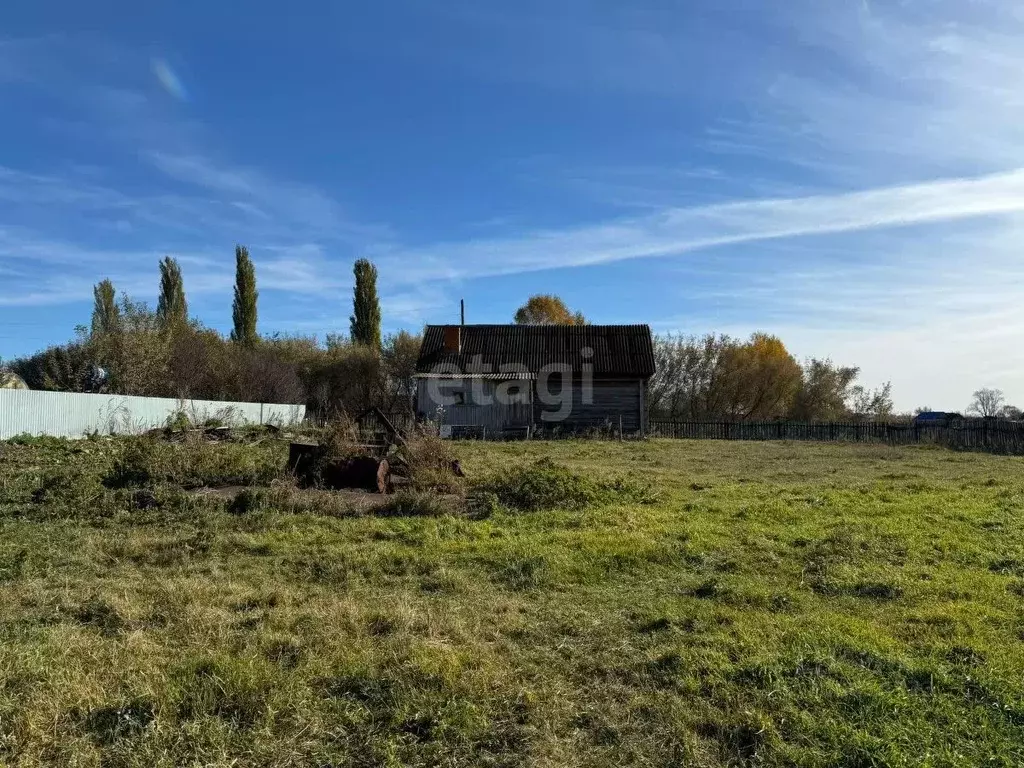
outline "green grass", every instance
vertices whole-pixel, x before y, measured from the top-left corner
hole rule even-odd
[[[703,442],[459,444],[462,464],[485,504],[459,515],[423,495],[408,495],[371,515],[332,501],[324,492],[291,490],[276,474],[288,453],[282,443],[142,446],[134,441],[30,441],[0,444],[0,765],[157,766],[526,765],[1007,766],[1024,762],[1024,460],[924,448]],[[208,483],[265,485],[237,502],[181,490]]]

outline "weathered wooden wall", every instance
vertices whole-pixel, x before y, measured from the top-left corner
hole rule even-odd
[[[441,423],[445,425],[466,426],[482,426],[494,431],[531,425],[541,429],[574,432],[600,428],[619,429],[628,434],[640,432],[643,421],[643,382],[639,380],[617,379],[598,379],[593,382],[589,403],[584,396],[583,381],[577,380],[571,383],[571,406],[560,416],[562,409],[558,402],[544,403],[535,391],[531,392],[535,382],[522,380],[523,394],[516,404],[497,403],[494,394],[499,381],[477,381],[475,390],[468,379],[456,383],[443,385],[443,393],[463,392],[464,404],[444,406]],[[417,411],[432,420],[440,404],[436,385],[431,387],[428,379],[420,379],[418,387]],[[558,393],[557,385],[551,388]]]
[[[486,380],[464,380],[444,385],[439,393],[429,379],[420,379],[418,385],[417,412],[432,420],[436,418],[439,406],[443,406],[440,424],[455,426],[481,426],[497,432],[506,429],[529,426],[533,422],[530,402],[532,382],[527,380],[517,382],[523,391],[514,403],[498,403],[494,393],[501,382]],[[444,405],[437,394],[449,394],[460,391],[463,396],[463,405]]]
[[[635,433],[641,429],[642,410],[642,383],[638,380],[608,380],[598,379],[593,382],[591,402],[585,402],[583,386],[579,379],[572,384],[572,408],[568,417],[560,421],[556,419],[558,405],[545,405],[538,396],[534,401],[534,423],[543,428],[559,428],[565,431],[579,431],[596,428],[610,428],[617,431],[621,422],[623,433]]]

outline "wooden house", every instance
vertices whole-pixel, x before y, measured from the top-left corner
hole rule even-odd
[[[491,436],[517,432],[554,431],[572,433],[604,428],[642,436],[646,427],[645,388],[655,369],[651,331],[647,325],[428,325],[417,364],[417,417],[441,422],[443,435],[465,431]]]

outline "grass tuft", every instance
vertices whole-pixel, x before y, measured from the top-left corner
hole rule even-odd
[[[239,492],[229,504],[227,509],[230,514],[237,515],[245,515],[263,511],[267,509],[270,505],[271,498],[269,492],[264,489],[254,488],[250,488]]]
[[[108,747],[125,740],[137,737],[153,724],[156,719],[156,707],[152,701],[144,699],[136,699],[123,704],[98,707],[88,712],[82,720],[82,727],[99,746]]]
[[[173,671],[171,681],[178,720],[184,721],[199,721],[207,717],[214,717],[235,728],[250,729],[270,719],[273,713],[269,706],[276,677],[262,660],[231,657],[198,659]]]
[[[382,517],[439,517],[456,513],[456,507],[453,501],[432,493],[411,490],[401,491],[388,498],[387,502],[373,509],[373,514]]]
[[[91,598],[76,609],[73,615],[78,622],[83,625],[96,628],[105,635],[115,635],[120,632],[125,625],[125,621],[116,609],[109,603],[99,598]]]

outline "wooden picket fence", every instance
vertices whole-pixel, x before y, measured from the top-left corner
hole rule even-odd
[[[812,423],[785,421],[711,422],[651,419],[648,424],[648,435],[652,437],[692,439],[745,440],[751,441],[784,440],[849,442],[877,442],[895,445],[936,444],[960,450],[986,451],[995,453],[1024,454],[1024,422],[985,420],[964,421],[951,424],[908,424],[877,422],[824,422]]]

